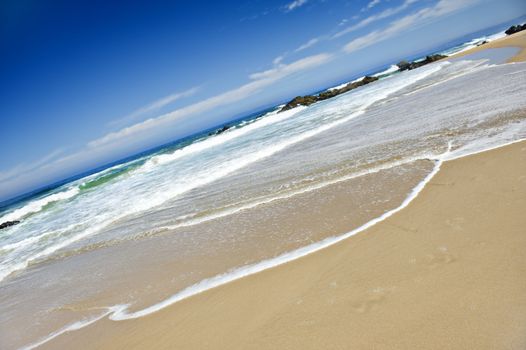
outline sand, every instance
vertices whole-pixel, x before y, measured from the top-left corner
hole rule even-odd
[[[526,141],[501,148],[444,163],[440,171],[409,206],[377,225],[340,243],[308,256],[194,296],[144,318],[117,322],[104,319],[80,330],[64,334],[45,344],[41,348],[154,349],[526,349],[526,169]],[[512,60],[524,59],[526,31],[471,50],[476,51],[489,47],[522,46],[523,50]]]
[[[444,163],[441,170],[409,206],[385,221],[341,243],[287,264],[239,280],[188,299],[144,318],[118,322],[103,320],[79,331],[67,333],[46,344],[45,348],[68,348],[82,344],[90,348],[223,349],[416,349],[526,349],[526,198],[526,142],[512,145]]]
[[[508,63],[514,62],[518,62],[526,60],[526,31],[522,31],[511,35],[501,38],[471,49],[448,57],[448,59],[462,57],[487,49],[492,48],[515,47],[520,48],[519,52],[507,60]]]

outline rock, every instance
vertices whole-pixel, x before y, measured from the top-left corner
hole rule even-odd
[[[213,132],[210,132],[208,135],[208,136],[217,135],[222,133],[226,131],[232,127],[233,126],[227,125],[226,125],[221,128]]]
[[[483,41],[477,44],[477,46],[480,46],[488,43],[488,41],[486,40]]]
[[[433,54],[435,55],[428,55],[424,60],[411,62],[403,61],[399,62],[397,65],[400,69],[400,71],[409,70],[411,70],[428,64],[439,60],[447,57],[448,56],[437,54]]]
[[[342,88],[328,90],[316,95],[297,96],[286,104],[279,112],[282,112],[296,107],[300,105],[308,106],[316,102],[325,100],[336,96],[380,79],[378,77],[370,76],[366,76],[359,81],[353,82],[348,84]],[[397,65],[401,71],[414,69],[447,57],[439,54],[432,55],[428,55],[423,61],[414,62],[400,61]]]
[[[400,61],[397,65],[401,71],[407,70],[411,69],[411,63],[407,61],[403,60],[404,61]]]
[[[3,229],[20,223],[21,222],[16,220],[14,221],[8,221],[1,224],[0,225],[0,229]]]
[[[349,91],[356,88],[370,83],[379,79],[380,78],[367,76],[359,81],[347,84],[347,85],[340,89],[334,89],[325,91],[317,95],[298,96],[293,99],[284,106],[280,111],[281,112],[294,108],[300,105],[307,106],[319,101],[322,101],[334,97],[338,95]]]
[[[510,35],[521,31],[526,30],[526,23],[525,23],[521,25],[514,25],[509,28],[505,31],[505,34]]]

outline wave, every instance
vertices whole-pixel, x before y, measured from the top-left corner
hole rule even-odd
[[[139,162],[131,164],[114,168],[108,171],[101,172],[95,177],[92,180],[86,181],[79,185],[79,190],[88,190],[104,184],[109,182],[139,167],[143,163]]]
[[[292,191],[271,196],[256,198],[258,199],[220,210],[212,214],[200,217],[197,215],[186,215],[180,218],[182,222],[171,225],[167,225],[158,227],[154,230],[149,232],[149,235],[164,231],[171,230],[183,227],[187,227],[197,225],[209,221],[235,214],[239,212],[252,209],[262,205],[289,198],[306,193],[321,189],[325,187],[353,179],[390,169],[415,162],[419,160],[427,160],[435,158],[437,155],[423,154],[418,156],[410,157],[386,163],[372,168],[325,181],[308,186]]]
[[[396,65],[394,64],[390,66],[390,67],[383,71],[373,74],[374,77],[379,77],[389,75],[391,74],[399,71],[399,67]]]
[[[203,151],[210,148],[215,147],[260,128],[286,119],[306,108],[303,105],[290,110],[278,114],[279,109],[268,113],[264,116],[259,118],[255,122],[247,124],[240,128],[233,128],[223,133],[206,138],[202,140],[179,149],[171,153],[160,154],[153,157],[146,161],[141,170],[146,171],[152,170],[155,166],[165,164],[187,156],[193,154]]]
[[[31,214],[33,214],[43,210],[50,204],[54,202],[65,200],[73,197],[77,195],[80,191],[78,187],[72,187],[67,190],[62,192],[55,193],[39,199],[31,201],[28,204],[5,215],[0,218],[0,222],[13,221],[19,220],[24,218]]]
[[[84,179],[84,180],[79,186],[71,186],[65,191],[57,192],[41,198],[32,200],[22,207],[9,212],[0,218],[0,223],[11,221],[17,221],[44,210],[49,207],[50,204],[57,202],[66,200],[76,196],[82,191],[91,189],[95,187],[106,183],[138,167],[142,163],[135,163],[130,165],[119,165],[95,174]]]

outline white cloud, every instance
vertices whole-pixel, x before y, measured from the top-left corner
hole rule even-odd
[[[392,22],[387,28],[371,32],[366,35],[354,39],[344,46],[344,50],[348,53],[357,51],[392,37],[408,29],[413,29],[417,27],[430,22],[445,15],[450,14],[459,10],[467,7],[477,2],[479,0],[441,0],[433,6],[422,9],[412,14]]]
[[[307,0],[295,0],[290,3],[284,6],[284,7],[287,12],[292,11],[302,6],[307,3]]]
[[[365,27],[370,24],[379,20],[390,17],[404,10],[414,3],[420,0],[405,0],[400,6],[389,8],[377,14],[368,17],[355,24],[344,29],[335,34],[332,38],[337,38],[354,31],[361,28]]]
[[[382,1],[380,0],[371,0],[366,7],[362,9],[362,11],[371,9],[377,5]]]
[[[147,115],[159,110],[164,107],[178,100],[183,98],[188,97],[196,93],[199,89],[199,87],[194,87],[182,92],[177,92],[157,100],[145,106],[140,108],[126,116],[122,118],[109,122],[108,125],[122,125],[136,120]]]
[[[315,38],[311,39],[307,42],[296,49],[295,48],[295,52],[299,52],[306,49],[311,47],[319,42],[321,40],[318,38]]]
[[[277,56],[273,61],[274,66],[275,65],[279,65],[282,61],[284,59],[284,55],[279,55],[281,56]]]
[[[98,139],[89,142],[88,146],[92,148],[97,148],[122,142],[126,139],[133,137],[135,139],[139,135],[142,137],[148,137],[156,131],[170,125],[174,122],[183,118],[210,110],[220,106],[230,104],[246,98],[263,88],[274,83],[279,80],[294,73],[312,68],[320,65],[330,60],[333,56],[325,53],[303,58],[289,64],[279,64],[271,69],[261,72],[254,73],[249,76],[252,81],[237,88],[165,114],[155,118],[151,118],[144,121],[108,134]]]

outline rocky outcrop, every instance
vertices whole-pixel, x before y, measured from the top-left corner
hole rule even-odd
[[[317,95],[298,96],[293,99],[286,104],[280,111],[281,112],[294,108],[300,105],[307,106],[312,104],[316,102],[322,101],[336,96],[354,89],[380,79],[376,77],[367,76],[359,81],[353,82],[348,84],[342,88],[338,89],[333,89],[325,91]]]
[[[521,31],[526,30],[526,23],[525,23],[521,25],[514,25],[509,28],[505,31],[505,34],[510,35]]]
[[[232,127],[233,126],[227,125],[226,125],[221,128],[213,132],[210,132],[208,135],[208,136],[217,135],[222,133],[226,131]]]
[[[396,65],[399,67],[400,71],[411,70],[428,64],[445,58],[448,56],[437,54],[433,54],[435,55],[428,55],[424,60],[418,61],[409,62],[404,60],[400,62]]]
[[[297,96],[286,104],[280,111],[281,112],[294,108],[300,105],[308,106],[316,102],[322,101],[331,98],[380,79],[377,77],[371,76],[367,76],[362,79],[348,84],[342,88],[328,90],[316,95]],[[447,57],[439,54],[435,54],[433,55],[428,55],[424,60],[411,62],[405,61],[400,61],[397,65],[400,71],[411,70]]]
[[[0,224],[0,229],[3,229],[20,223],[21,222],[16,220],[14,221],[8,221]]]

